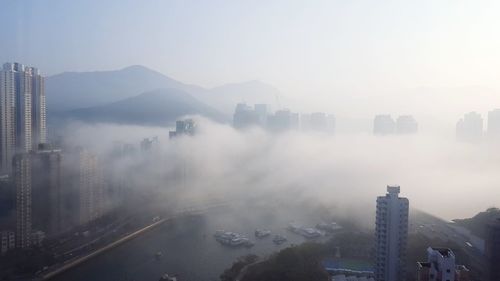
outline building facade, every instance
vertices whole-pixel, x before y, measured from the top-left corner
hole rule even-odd
[[[47,141],[46,111],[45,81],[43,76],[41,76],[39,71],[37,68],[31,67],[30,70],[32,77],[32,96],[31,100],[32,104],[32,134],[33,148],[36,149],[41,144],[45,144]]]
[[[378,196],[376,204],[376,226],[375,230],[376,234],[375,257],[375,280],[380,281],[401,281],[405,280],[405,270],[408,227],[409,202],[407,198],[399,197],[400,190],[400,186],[387,186],[387,194],[384,196]]]
[[[456,265],[456,259],[454,254],[449,248],[439,248],[429,247],[427,250],[427,262],[417,262],[417,281],[470,281],[470,272],[464,265]]]
[[[104,212],[104,184],[102,172],[97,156],[87,151],[83,150],[79,153],[78,194],[79,192],[79,224],[85,224],[94,220],[102,216]]]
[[[5,66],[0,72],[0,166],[0,172],[3,174],[8,174],[11,172],[12,164],[12,160],[15,153],[16,142],[15,135],[15,86],[14,71],[7,68],[7,66]]]
[[[488,113],[488,122],[487,133],[488,137],[496,139],[500,138],[500,109],[494,109]]]
[[[0,231],[0,243],[1,241],[0,248],[0,254],[4,254],[11,249],[15,248],[15,232],[13,231]]]
[[[474,142],[480,141],[483,135],[483,119],[480,114],[475,112],[471,112],[464,115],[464,117],[459,120],[456,126],[456,133],[457,139],[461,141]]]
[[[14,156],[13,163],[13,176],[16,193],[16,248],[29,248],[31,245],[32,221],[32,200],[31,171],[30,158],[29,154],[18,154]]]
[[[62,154],[60,149],[44,149],[29,153],[31,172],[32,202],[33,217],[32,215],[32,226],[34,230],[41,231],[48,237],[55,236],[63,231],[65,222],[64,217],[64,187],[62,183]]]
[[[389,115],[378,115],[374,117],[373,129],[373,133],[376,135],[389,135],[394,133],[395,131],[395,122],[391,116]]]
[[[402,115],[397,118],[396,123],[396,133],[399,134],[412,134],[417,133],[418,129],[418,124],[412,115]]]
[[[18,63],[5,63],[0,73],[0,168],[0,172],[9,174],[11,171],[11,162],[15,153],[25,153],[37,149],[39,143],[45,143],[47,138],[46,115],[46,107],[44,77],[41,76],[39,70],[33,67],[27,67]]]

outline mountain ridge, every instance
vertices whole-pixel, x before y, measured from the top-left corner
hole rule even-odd
[[[142,65],[133,65],[117,70],[88,71],[80,72],[65,72],[47,77],[46,82],[47,109],[52,112],[62,112],[82,108],[93,107],[110,103],[132,97],[151,90],[163,88],[173,88],[185,91],[198,100],[218,110],[227,114],[231,113],[236,103],[245,101],[251,103],[274,103],[276,96],[280,95],[279,90],[268,84],[257,80],[251,80],[238,83],[230,83],[211,88],[206,88],[192,84],[184,83]]]

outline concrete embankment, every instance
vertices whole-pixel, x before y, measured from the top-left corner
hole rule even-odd
[[[73,261],[71,261],[52,271],[44,275],[40,280],[48,280],[78,265],[115,247],[134,238],[151,229],[173,218],[165,218],[151,224],[134,232],[123,237],[89,254],[79,258]]]

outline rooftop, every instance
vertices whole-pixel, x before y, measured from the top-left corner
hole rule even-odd
[[[447,248],[439,248],[431,247],[431,249],[438,252],[444,257],[448,257],[453,256],[453,251],[452,253],[451,249]]]

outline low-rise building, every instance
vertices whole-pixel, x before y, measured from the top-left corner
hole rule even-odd
[[[1,242],[0,249],[0,254],[4,254],[11,249],[15,248],[15,233],[14,231],[10,231],[6,230],[8,231],[0,231],[0,238]]]
[[[451,249],[445,248],[439,248],[429,247],[427,250],[428,261],[424,262],[417,262],[417,281],[470,281],[470,274],[469,269],[462,265],[456,265],[455,260],[455,256]]]

